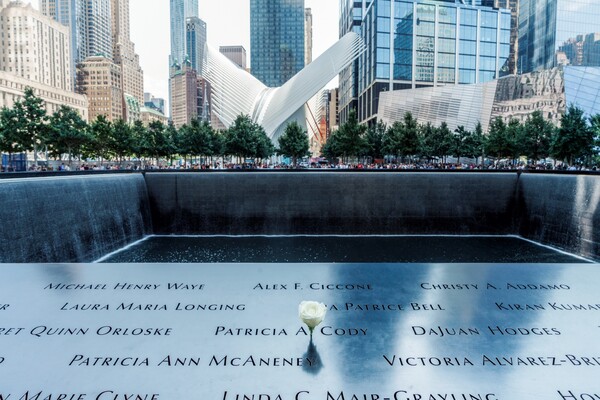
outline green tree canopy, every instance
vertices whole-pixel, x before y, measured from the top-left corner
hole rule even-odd
[[[457,162],[460,163],[461,156],[467,156],[474,153],[469,147],[470,145],[470,138],[473,134],[464,127],[465,126],[460,125],[455,129],[451,147],[451,154],[457,158]]]
[[[241,115],[236,118],[234,122],[225,133],[225,139],[224,143],[225,147],[225,153],[242,159],[249,158],[253,158],[256,152],[256,126],[248,115]]]
[[[419,150],[418,124],[416,119],[414,119],[411,113],[407,112],[404,116],[403,122],[399,134],[399,154],[404,157],[408,156],[409,157],[417,155]]]
[[[321,155],[326,158],[331,162],[338,158],[342,156],[342,152],[341,151],[338,137],[339,137],[339,130],[334,130],[329,136],[326,141],[326,143],[322,146],[321,151]]]
[[[24,151],[24,148],[19,143],[19,119],[17,114],[14,109],[5,107],[0,110],[0,151],[8,153],[9,157],[9,164],[12,163],[12,155]]]
[[[381,121],[378,121],[377,124],[368,127],[366,134],[366,155],[374,160],[377,159],[382,159],[384,156],[384,139],[386,135],[387,128],[386,124]]]
[[[570,166],[577,160],[581,160],[593,154],[594,136],[592,129],[588,125],[582,109],[572,104],[571,104],[561,118],[561,126],[556,132],[552,141],[551,148],[551,153],[555,158],[566,161]]]
[[[306,156],[309,152],[309,142],[307,132],[301,128],[295,120],[287,125],[283,134],[278,139],[279,148],[277,154],[292,158],[292,163],[294,167],[297,165],[297,159]]]
[[[552,123],[544,118],[541,111],[534,111],[527,119],[523,125],[519,142],[521,146],[522,152],[527,158],[536,162],[541,159],[544,159],[548,157],[550,153],[550,146],[555,128]]]
[[[80,155],[83,151],[86,145],[91,144],[92,138],[88,131],[87,123],[83,120],[78,112],[74,109],[65,105],[61,105],[57,111],[51,116],[51,141],[53,144],[53,151],[55,155],[68,154],[69,166],[72,164],[72,159],[74,155]]]
[[[367,143],[365,138],[366,126],[359,124],[356,113],[353,109],[349,114],[347,121],[339,127],[336,140],[339,150],[344,158],[357,157],[364,153]]]
[[[483,133],[482,125],[479,121],[475,126],[475,130],[471,134],[466,137],[464,142],[465,146],[464,156],[469,157],[475,158],[482,157],[482,163],[483,163],[485,144],[485,136]]]
[[[497,117],[491,122],[486,143],[486,153],[492,157],[503,158],[508,157],[511,152],[509,148],[506,131],[507,128],[505,123],[501,117]]]
[[[89,131],[92,138],[90,151],[92,155],[104,159],[111,159],[114,155],[112,148],[112,134],[113,134],[111,121],[110,123],[104,115],[99,115],[89,126]]]
[[[254,125],[255,129],[254,132],[256,145],[255,150],[253,157],[259,161],[263,160],[275,154],[275,147],[271,140],[267,135],[264,129],[260,125],[256,124]]]

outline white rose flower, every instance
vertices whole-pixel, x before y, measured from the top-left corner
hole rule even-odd
[[[302,301],[299,306],[299,316],[302,321],[309,327],[311,334],[316,326],[320,324],[323,320],[327,311],[326,306],[322,303],[314,301]]]

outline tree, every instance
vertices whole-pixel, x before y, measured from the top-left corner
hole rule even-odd
[[[572,104],[571,104],[561,118],[561,126],[554,135],[551,146],[551,151],[554,157],[568,162],[570,166],[577,160],[581,160],[592,155],[593,151],[594,138],[592,130],[588,125],[582,109]]]
[[[366,150],[365,154],[374,160],[378,159],[382,159],[384,156],[384,139],[386,135],[387,128],[386,124],[380,121],[376,124],[368,127],[366,134]]]
[[[336,158],[343,156],[340,148],[338,136],[340,131],[336,130],[331,133],[327,139],[325,144],[321,147],[321,155],[328,159],[332,163]]]
[[[275,152],[275,147],[271,140],[267,135],[264,129],[259,124],[254,124],[254,132],[256,145],[255,148],[254,158],[259,162],[263,160],[272,156]]]
[[[65,105],[61,105],[57,111],[51,116],[51,125],[52,131],[51,135],[55,154],[68,154],[69,167],[72,163],[72,159],[74,155],[80,156],[85,146],[90,144],[91,140],[87,124],[75,109]]]
[[[542,112],[536,110],[529,116],[523,125],[519,142],[521,144],[522,152],[527,158],[537,163],[538,160],[547,158],[550,153],[550,146],[555,128],[551,122],[544,119]]]
[[[110,138],[108,143],[110,152],[116,156],[119,161],[123,162],[124,158],[135,153],[135,142],[134,133],[130,125],[120,118],[111,126]],[[143,126],[140,121],[139,125]],[[102,122],[103,125],[107,123]]]
[[[399,154],[404,157],[406,156],[410,157],[416,155],[418,152],[419,148],[418,125],[416,119],[414,119],[411,113],[407,112],[404,116],[403,124],[399,126],[403,127],[402,128],[399,133]]]
[[[151,148],[152,144],[149,139],[147,129],[141,121],[137,120],[130,129],[133,143],[132,152],[141,160],[149,156],[152,152]],[[142,167],[143,169],[143,162]]]
[[[148,156],[156,159],[157,165],[160,158],[168,158],[171,154],[171,149],[172,145],[169,137],[166,132],[165,125],[160,121],[152,121],[149,125],[147,131],[147,142],[149,146]]]
[[[596,114],[590,118],[591,129],[594,137],[594,148],[593,163],[600,166],[600,114]]]
[[[385,134],[382,140],[382,150],[384,154],[389,155],[396,157],[400,154],[400,133],[403,128],[401,122],[395,121],[385,132]]]
[[[442,122],[438,128],[436,129],[436,133],[434,143],[434,153],[442,160],[442,164],[446,162],[446,156],[450,154],[451,152],[453,135],[448,126],[446,122]]]
[[[514,161],[511,163],[515,164],[515,162],[520,156],[523,152],[523,147],[519,140],[522,136],[522,130],[523,130],[521,122],[515,118],[511,118],[507,124],[505,133],[506,137],[505,141],[506,150],[506,154]]]
[[[277,154],[292,158],[292,163],[295,168],[297,165],[297,159],[306,156],[309,151],[309,142],[307,132],[301,128],[295,120],[287,125],[283,134],[278,139],[279,148]]]
[[[0,151],[8,153],[9,157],[8,165],[9,169],[12,168],[13,159],[12,155],[24,151],[18,142],[19,137],[18,134],[18,129],[19,123],[18,116],[14,109],[10,109],[4,106],[0,111]]]
[[[478,122],[475,127],[475,129],[470,135],[465,138],[465,150],[464,155],[468,157],[477,158],[481,155],[482,161],[482,165],[484,160],[485,138],[482,127],[480,122]]]
[[[491,122],[489,129],[487,141],[486,152],[489,155],[494,157],[501,158],[507,157],[510,155],[510,151],[508,149],[506,131],[507,128],[505,123],[501,117],[497,117]]]
[[[172,123],[168,123],[165,129],[164,135],[167,141],[167,147],[165,150],[171,164],[176,154],[181,154],[182,138],[182,134],[181,130],[177,129]]]
[[[89,125],[89,129],[92,139],[92,147],[91,151],[93,155],[99,157],[102,163],[103,159],[108,159],[114,156],[112,142],[113,140],[112,136],[113,134],[111,122],[107,120],[104,115],[100,115]]]
[[[211,126],[210,135],[210,150],[212,155],[211,160],[212,162],[212,156],[223,156],[225,151],[225,141],[224,132],[215,130]]]
[[[234,122],[225,133],[225,153],[242,159],[242,163],[245,158],[250,158],[254,156],[256,152],[256,136],[255,132],[256,128],[254,124],[248,115],[241,115],[236,118]]]
[[[419,130],[419,152],[420,156],[429,160],[433,159],[437,154],[435,153],[436,145],[436,139],[437,131],[435,127],[429,122],[425,124],[420,125]]]
[[[339,127],[337,141],[342,156],[347,159],[350,157],[357,157],[362,154],[363,154],[367,144],[364,136],[366,131],[366,126],[359,124],[356,113],[353,109],[349,114],[347,121]]]
[[[457,158],[457,163],[460,163],[461,156],[465,156],[473,153],[469,148],[470,143],[469,139],[472,134],[470,131],[466,130],[464,126],[460,125],[455,129],[451,147],[451,152],[453,156]]]
[[[47,124],[48,118],[46,110],[44,106],[44,101],[39,97],[35,96],[33,89],[27,86],[24,91],[24,101],[15,103],[15,108],[20,115],[19,116],[24,142],[22,143],[24,150],[33,150],[34,156],[35,164],[37,167],[38,151],[46,146],[46,142],[48,137],[49,131]]]

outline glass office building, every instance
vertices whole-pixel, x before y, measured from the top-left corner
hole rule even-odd
[[[359,60],[357,60],[339,74],[339,118],[341,123],[347,122],[349,111],[358,109],[358,80]],[[362,23],[362,17],[367,7],[371,4],[373,0],[340,0],[340,8],[339,37],[341,38],[349,32],[353,32],[360,35]]]
[[[523,73],[552,68],[560,65],[583,66],[600,66],[600,1],[596,0],[520,0],[519,27],[519,41],[518,72]]]
[[[375,0],[366,9],[362,18],[361,35],[367,46],[367,51],[359,58],[358,77],[358,108],[359,120],[363,122],[373,121],[377,114],[380,92],[385,91],[420,88],[455,84],[471,84],[491,81],[509,73],[508,59],[510,54],[511,12],[507,9],[498,9],[473,2],[468,6],[463,2],[420,0],[415,1],[401,0]]]
[[[186,45],[186,22],[188,18],[195,17],[199,17],[198,0],[170,0],[170,38],[171,46],[170,61],[169,66],[173,65],[175,63],[183,63],[187,56]]]
[[[251,71],[253,75],[266,85],[270,87],[277,87],[284,84],[305,66],[305,15],[304,0],[250,0],[251,59]]]
[[[204,71],[203,69],[205,56],[204,51],[207,40],[207,27],[204,21],[196,17],[191,17],[186,20],[186,43],[187,55],[191,64],[193,69],[197,72],[199,76],[203,76]]]

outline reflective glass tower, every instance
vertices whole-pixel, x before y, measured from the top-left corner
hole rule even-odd
[[[518,73],[525,73],[550,68],[561,65],[584,66],[600,66],[600,2],[596,0],[520,0],[519,24]]]
[[[360,30],[368,50],[359,58],[358,75],[358,116],[360,121],[368,122],[374,119],[377,113],[380,93],[384,91],[421,88],[454,84],[484,83],[508,74],[511,30],[511,10],[490,7],[479,1],[376,0],[365,9]]]
[[[191,17],[186,20],[186,46],[187,56],[191,64],[193,69],[197,72],[199,76],[203,76],[204,51],[207,40],[207,27],[204,21],[196,17]]]
[[[176,62],[181,64],[185,59],[187,54],[186,51],[186,19],[193,17],[199,17],[198,12],[199,14],[198,0],[170,0],[170,37],[171,41],[170,64],[171,65]]]
[[[250,0],[251,59],[251,71],[253,75],[269,87],[281,86],[303,68],[305,64],[305,15],[304,0]]]
[[[351,110],[356,110],[358,106],[358,76],[359,62],[357,59],[354,63],[340,73],[339,80],[339,119],[341,124],[347,121],[348,115]],[[340,0],[339,38],[350,32],[354,32],[360,35],[362,23],[362,18],[367,8],[374,0]]]

